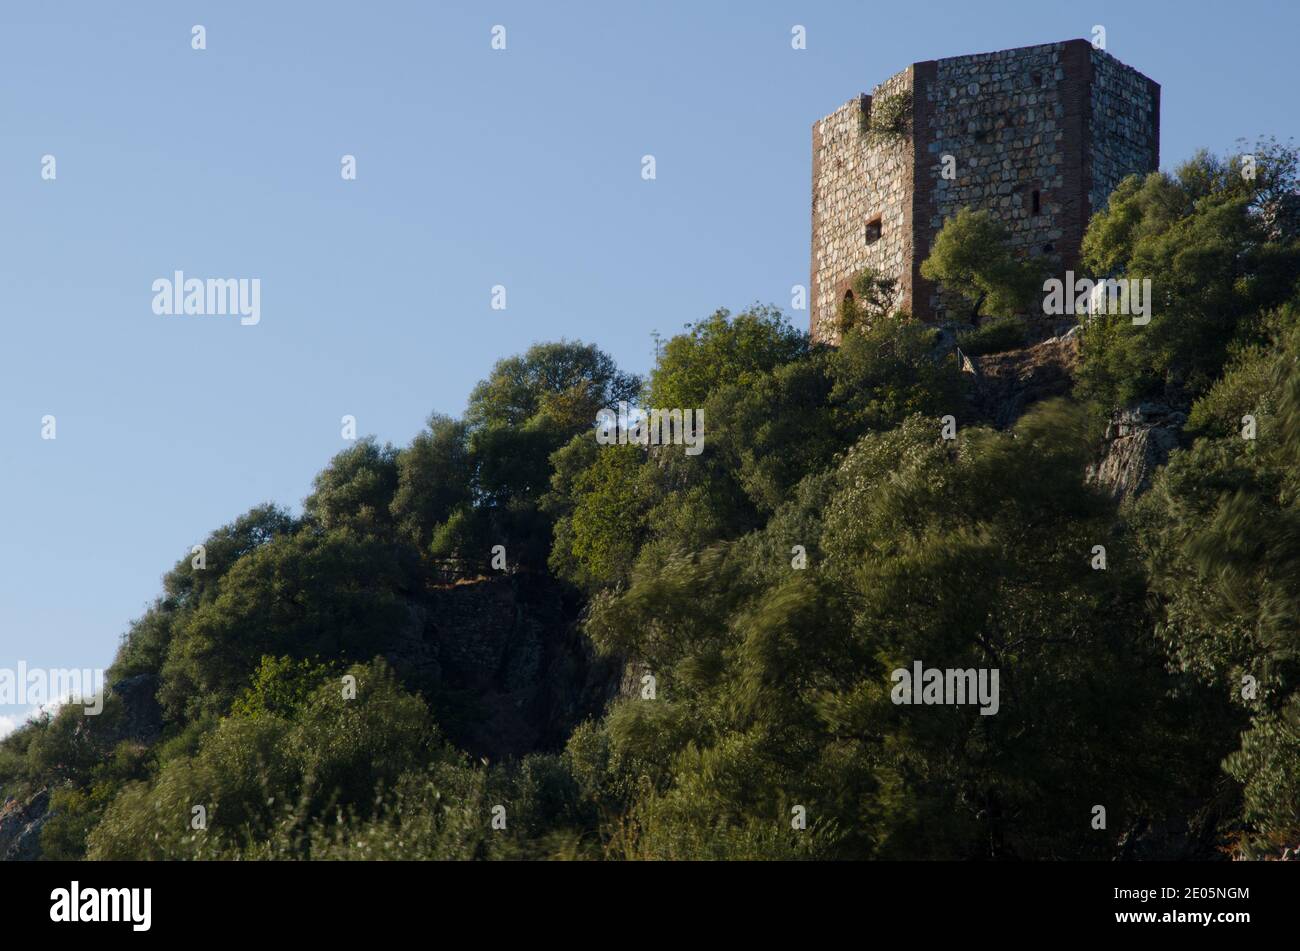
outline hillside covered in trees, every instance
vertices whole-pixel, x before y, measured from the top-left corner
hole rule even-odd
[[[844,309],[842,346],[817,346],[770,307],[712,315],[667,341],[647,380],[625,374],[597,347],[563,340],[499,362],[473,392],[463,419],[435,415],[407,447],[357,441],[322,469],[300,515],[260,506],[210,534],[197,568],[186,539],[155,603],[133,624],[111,669],[104,713],[92,717],[69,705],[0,741],[0,856],[74,859],[604,858],[1045,859],[1276,857],[1300,845],[1300,240],[1295,150],[1264,142],[1251,178],[1238,160],[1201,155],[1175,172],[1126,180],[1088,227],[1083,272],[1153,282],[1151,322],[1095,314],[1072,330],[1045,321],[1036,263],[1014,258],[989,220],[963,214],[941,232],[925,273],[970,302],[971,325],[931,327],[887,310],[873,274]],[[890,674],[914,663],[1000,671],[1000,709],[895,704]],[[624,399],[644,407],[703,409],[705,449],[597,443],[593,420]],[[1114,455],[1141,436],[1136,462]]]

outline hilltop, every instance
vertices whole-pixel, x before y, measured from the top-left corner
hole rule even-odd
[[[863,272],[836,315],[838,346],[817,343],[770,306],[710,315],[666,342],[647,380],[625,373],[594,345],[561,340],[500,361],[474,390],[463,419],[435,415],[405,447],[358,439],[326,464],[298,515],[261,505],[209,534],[199,560],[185,538],[152,606],[133,623],[112,667],[102,715],[68,707],[0,741],[0,851],[6,858],[767,858],[1060,859],[1276,857],[1300,843],[1297,635],[1300,520],[1300,238],[1295,149],[1263,142],[1246,177],[1239,157],[1198,156],[1175,172],[1125,178],[1083,236],[1082,265],[1098,277],[1152,280],[1150,322],[1110,313],[1048,319],[1031,268],[986,219],[960,213],[942,228],[924,267],[972,318],[937,326],[898,311]],[[649,408],[703,411],[702,452],[597,439],[593,420],[624,400]],[[898,702],[890,674],[902,668],[987,672],[997,703]]]

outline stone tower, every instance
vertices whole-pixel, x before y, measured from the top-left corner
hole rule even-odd
[[[815,339],[835,343],[838,310],[855,276],[867,268],[896,279],[897,306],[929,321],[946,320],[948,308],[935,287],[920,276],[920,268],[941,225],[964,206],[991,211],[1009,230],[1014,246],[1026,255],[1044,255],[1059,272],[1076,267],[1086,222],[1125,176],[1158,169],[1160,85],[1084,40],[1071,41],[915,63],[813,125],[810,329]]]

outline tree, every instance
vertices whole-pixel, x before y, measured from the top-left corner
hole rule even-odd
[[[841,339],[845,338],[858,326],[871,326],[892,313],[896,294],[897,279],[882,277],[870,268],[855,277],[851,284],[851,293],[846,295],[840,304],[839,317]]]
[[[733,316],[727,310],[719,310],[706,319],[687,325],[686,332],[670,339],[664,347],[648,384],[647,405],[658,408],[701,408],[711,394],[725,385],[747,386],[760,376],[799,357],[809,346],[807,335],[790,326],[778,309],[755,307]]]
[[[373,437],[367,437],[336,455],[314,480],[314,492],[304,500],[304,511],[307,517],[327,530],[347,525],[365,531],[388,531],[392,525],[391,505],[398,487],[397,452],[390,444],[380,446]]]
[[[1300,236],[1274,231],[1262,209],[1294,189],[1294,148],[1258,148],[1256,178],[1243,176],[1241,156],[1225,161],[1202,152],[1171,174],[1158,173],[1125,179],[1111,196],[1108,207],[1093,216],[1083,242],[1083,267],[1095,277],[1150,281],[1152,311],[1149,324],[1134,325],[1129,315],[1092,315],[1084,325],[1080,389],[1105,408],[1153,397],[1185,406],[1206,392],[1220,374],[1234,344],[1259,340],[1260,316],[1293,296],[1300,271]]]
[[[969,320],[974,324],[981,315],[1009,316],[1031,312],[1042,291],[1044,269],[1041,262],[1019,259],[1011,249],[1007,230],[986,211],[973,211],[964,207],[953,217],[946,220],[933,242],[929,256],[922,264],[921,273],[926,279],[937,282],[970,304]]]
[[[307,693],[291,683],[298,701],[270,709],[261,704],[220,719],[204,737],[197,753],[170,758],[152,780],[127,783],[89,836],[89,858],[119,860],[233,858],[252,845],[289,833],[291,857],[302,857],[312,826],[328,825],[336,813],[363,817],[372,814],[378,792],[395,788],[407,774],[448,758],[423,700],[404,690],[384,663],[378,660],[346,669],[356,683],[355,694],[343,692],[340,679],[327,675]],[[248,697],[261,696],[274,681],[289,685],[298,675],[280,661],[264,668]],[[193,828],[193,806],[203,805],[206,828]]]
[[[642,384],[638,377],[620,372],[611,358],[592,345],[565,341],[532,346],[526,354],[499,361],[488,378],[475,386],[466,415],[469,453],[474,470],[473,514],[462,505],[440,527],[431,542],[442,557],[475,562],[484,556],[476,549],[453,549],[456,540],[507,545],[516,564],[540,569],[546,562],[551,545],[552,521],[541,501],[550,487],[550,456],[578,433],[593,434],[599,410],[633,398]]]
[[[843,457],[828,488],[813,476],[788,510],[745,539],[695,554],[639,559],[627,591],[596,603],[587,629],[600,649],[635,658],[656,677],[659,700],[619,705],[605,720],[606,774],[602,777],[591,736],[582,737],[584,785],[621,791],[636,830],[634,854],[650,857],[1055,857],[1110,854],[1120,829],[1145,812],[1169,809],[1170,774],[1182,750],[1167,741],[1176,713],[1163,699],[1169,686],[1156,643],[1144,635],[1141,576],[1113,524],[1111,502],[1082,482],[1090,447],[1079,411],[1045,404],[1021,421],[1013,434],[968,429],[955,447],[940,439],[938,420],[913,417],[894,430],[868,433]],[[891,701],[891,671],[920,659],[930,666],[999,670],[1002,705],[993,717],[973,706],[900,707]],[[628,790],[614,756],[651,763],[645,787]],[[815,557],[803,570],[790,570],[791,527],[797,526]],[[1086,818],[1097,800],[1109,803],[1113,833],[1092,836]],[[817,823],[806,838],[788,834],[790,810],[801,803]],[[1098,538],[1113,552],[1110,571],[1093,571],[1087,558]]]
[[[498,361],[487,379],[477,384],[470,397],[465,420],[472,430],[497,425],[521,427],[540,415],[548,416],[561,429],[576,431],[594,424],[598,410],[634,397],[640,385],[639,378],[619,371],[612,359],[593,345],[577,342],[535,344],[525,354]]]
[[[448,518],[454,509],[471,501],[474,487],[474,461],[469,450],[466,424],[434,413],[429,419],[425,430],[397,455],[397,487],[390,506],[392,515],[404,535],[419,549],[426,550],[435,527]]]
[[[644,451],[635,445],[602,446],[587,467],[574,478],[571,489],[574,500],[572,511],[557,522],[550,563],[558,575],[582,587],[594,588],[618,583],[627,577],[638,549],[644,512],[643,497],[645,493],[639,484],[644,458]]]
[[[1204,434],[1185,450],[1174,454],[1134,510],[1161,616],[1157,630],[1175,667],[1206,684],[1222,702],[1230,702],[1238,714],[1224,717],[1213,748],[1222,759],[1225,771],[1241,784],[1247,825],[1238,844],[1247,855],[1276,854],[1300,841],[1300,661],[1300,589],[1295,582],[1300,573],[1300,414],[1300,304],[1273,313],[1268,322],[1269,345],[1243,349],[1222,378],[1193,408],[1192,423]],[[1253,424],[1252,438],[1243,438],[1246,418]]]
[[[141,618],[134,620],[105,679],[110,684],[133,675],[160,672],[177,626],[200,605],[215,599],[221,588],[221,583],[229,570],[240,558],[275,539],[297,530],[299,524],[284,510],[272,505],[261,505],[208,535],[202,543],[204,557],[201,568],[196,567],[195,554],[189,550],[163,578],[163,592]]]
[[[266,655],[353,661],[371,657],[400,643],[412,625],[410,594],[421,589],[419,567],[414,551],[379,537],[343,529],[327,532],[304,532],[275,539],[240,559],[229,571],[220,594],[179,623],[163,666],[159,699],[169,717],[182,721],[225,713]]]

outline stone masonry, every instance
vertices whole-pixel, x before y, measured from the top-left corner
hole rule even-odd
[[[1159,85],[1083,39],[1065,42],[915,63],[813,125],[811,307],[810,328],[815,340],[837,342],[837,312],[855,277],[867,268],[896,280],[896,306],[923,320],[940,321],[957,316],[954,304],[920,276],[920,268],[942,223],[965,206],[991,211],[1010,232],[1012,245],[1024,255],[1044,256],[1057,273],[1076,268],[1087,221],[1125,176],[1159,168]],[[873,110],[905,116],[907,128],[895,135],[871,133]]]

